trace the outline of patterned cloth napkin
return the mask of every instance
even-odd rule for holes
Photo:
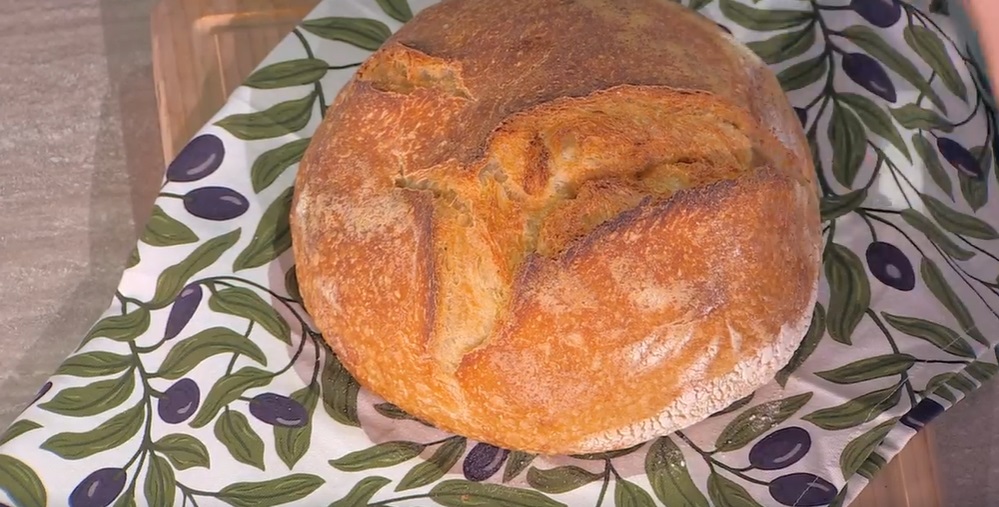
[[[325,345],[300,304],[286,219],[297,164],[328,105],[361,61],[428,1],[384,0],[327,0],[289,35],[169,166],[159,199],[109,308],[0,440],[0,500],[20,506],[67,505],[76,507],[149,505],[522,506],[669,506],[845,505],[923,425],[995,374],[999,320],[999,210],[996,206],[995,121],[981,86],[982,74],[950,19],[926,1],[684,0],[749,44],[777,73],[806,129],[819,170],[825,235],[824,276],[811,328],[789,365],[757,392],[697,425],[633,448],[597,455],[537,456],[501,449],[435,430],[359,387]]]

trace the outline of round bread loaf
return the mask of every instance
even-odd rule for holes
[[[594,452],[627,447],[695,423],[768,382],[789,359],[807,329],[817,292],[821,238],[814,170],[800,124],[771,72],[747,49],[701,15],[665,0],[446,0],[417,14],[370,57],[335,98],[299,166],[291,220],[297,274],[305,305],[342,363],[363,386],[436,427],[502,447],[546,454]]]

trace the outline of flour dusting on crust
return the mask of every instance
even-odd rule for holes
[[[705,379],[704,372],[696,372],[699,361],[691,366],[684,378],[685,387],[681,395],[658,415],[615,430],[590,436],[580,442],[578,448],[580,453],[595,452],[610,449],[626,448],[687,427],[703,420],[711,414],[723,409],[733,402],[754,391],[774,376],[790,359],[809,327],[818,291],[818,280],[815,281],[809,303],[799,320],[782,326],[778,336],[771,345],[760,349],[756,355],[745,358],[735,364],[731,373],[719,378]],[[712,356],[705,350],[705,358]]]

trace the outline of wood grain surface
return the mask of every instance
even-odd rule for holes
[[[316,4],[319,0],[161,0],[152,12],[152,41],[154,78],[165,161],[169,161],[197,131],[225,102],[228,96]],[[867,486],[850,507],[940,507],[940,502],[931,425],[912,438],[906,446]]]

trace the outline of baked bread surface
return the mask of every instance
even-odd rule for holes
[[[702,16],[666,0],[446,0],[419,13],[369,58],[336,97],[299,166],[290,224],[300,288],[306,307],[340,360],[362,385],[412,414],[440,428],[503,447],[547,454],[594,452],[627,447],[695,423],[758,388],[787,362],[809,325],[818,282],[821,236],[814,171],[801,127],[773,75],[759,59]]]

